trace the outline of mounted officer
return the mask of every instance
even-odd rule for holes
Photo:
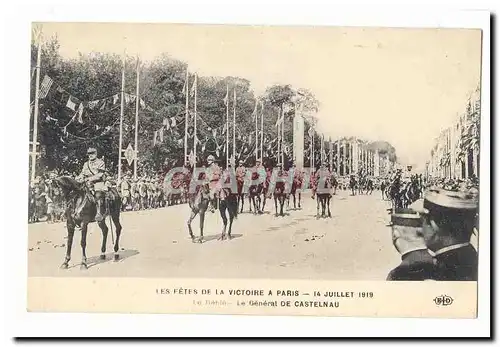
[[[89,160],[83,165],[83,169],[77,179],[79,181],[87,182],[94,192],[95,196],[97,211],[95,219],[98,223],[104,219],[104,205],[107,188],[105,184],[106,180],[106,170],[104,161],[97,157],[97,150],[93,146],[87,149],[87,153]]]
[[[207,157],[207,177],[209,182],[210,192],[210,199],[212,203],[209,211],[214,212],[216,207],[218,189],[218,185],[221,175],[221,169],[215,162],[215,158],[212,154]]]

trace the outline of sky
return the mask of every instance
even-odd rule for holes
[[[429,159],[431,147],[442,129],[451,125],[465,107],[468,95],[480,83],[481,61],[481,31],[471,29],[413,29],[397,28],[245,26],[176,24],[64,23],[42,23],[44,37],[57,36],[61,45],[60,52],[63,57],[76,57],[79,53],[86,54],[94,51],[130,54],[146,61],[166,53],[189,64],[190,71],[206,76],[236,76],[248,79],[257,95],[262,94],[268,86],[275,84],[291,84],[294,88],[308,88],[320,102],[318,131],[333,139],[344,136],[355,136],[370,141],[385,140],[393,145],[401,162],[421,166]]]

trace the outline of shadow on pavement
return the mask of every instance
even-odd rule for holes
[[[108,262],[113,262],[114,260],[114,252],[109,252],[104,255],[106,255],[106,259],[100,259],[100,255],[91,257],[87,259],[87,262],[88,268],[101,264]],[[126,249],[128,250],[123,250],[118,252],[120,259],[116,262],[121,262],[125,260],[126,259],[139,254],[140,252],[136,250],[132,250]],[[79,267],[80,265],[79,263],[71,266],[69,268]]]
[[[212,235],[204,236],[204,243],[216,240],[217,242],[218,238],[219,240],[220,234],[215,234],[217,235]],[[242,237],[242,234],[232,234],[232,239],[234,239]],[[226,239],[227,240],[219,241],[222,242],[231,241]]]

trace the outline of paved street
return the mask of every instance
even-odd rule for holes
[[[341,191],[332,199],[332,219],[315,219],[316,201],[312,200],[309,193],[304,194],[302,210],[290,210],[287,217],[275,217],[273,204],[269,199],[266,208],[268,213],[256,216],[248,212],[247,201],[244,213],[239,215],[233,225],[233,239],[229,241],[217,241],[222,224],[219,214],[206,214],[205,244],[193,244],[188,235],[186,222],[190,209],[185,205],[122,214],[123,229],[119,262],[112,262],[111,237],[108,237],[108,260],[99,261],[101,237],[99,228],[93,223],[89,228],[87,251],[90,266],[88,270],[80,270],[79,263],[81,258],[80,231],[76,231],[71,263],[69,270],[60,270],[59,266],[64,260],[66,237],[65,224],[38,223],[29,225],[29,276],[49,276],[168,277],[310,279],[353,280],[384,280],[389,270],[399,263],[400,257],[392,246],[390,230],[387,226],[390,217],[386,212],[387,202],[382,201],[377,191],[371,196],[350,196],[347,191]],[[195,233],[199,234],[198,217],[193,224]]]

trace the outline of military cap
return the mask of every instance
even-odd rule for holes
[[[96,153],[97,153],[97,152],[96,148],[92,147],[89,147],[87,151],[87,154]]]
[[[431,188],[424,194],[424,198],[418,200],[409,207],[416,212],[427,214],[432,206],[437,206],[449,209],[456,210],[473,211],[477,209],[479,202],[478,191],[470,189],[466,190],[448,190],[440,188]]]

